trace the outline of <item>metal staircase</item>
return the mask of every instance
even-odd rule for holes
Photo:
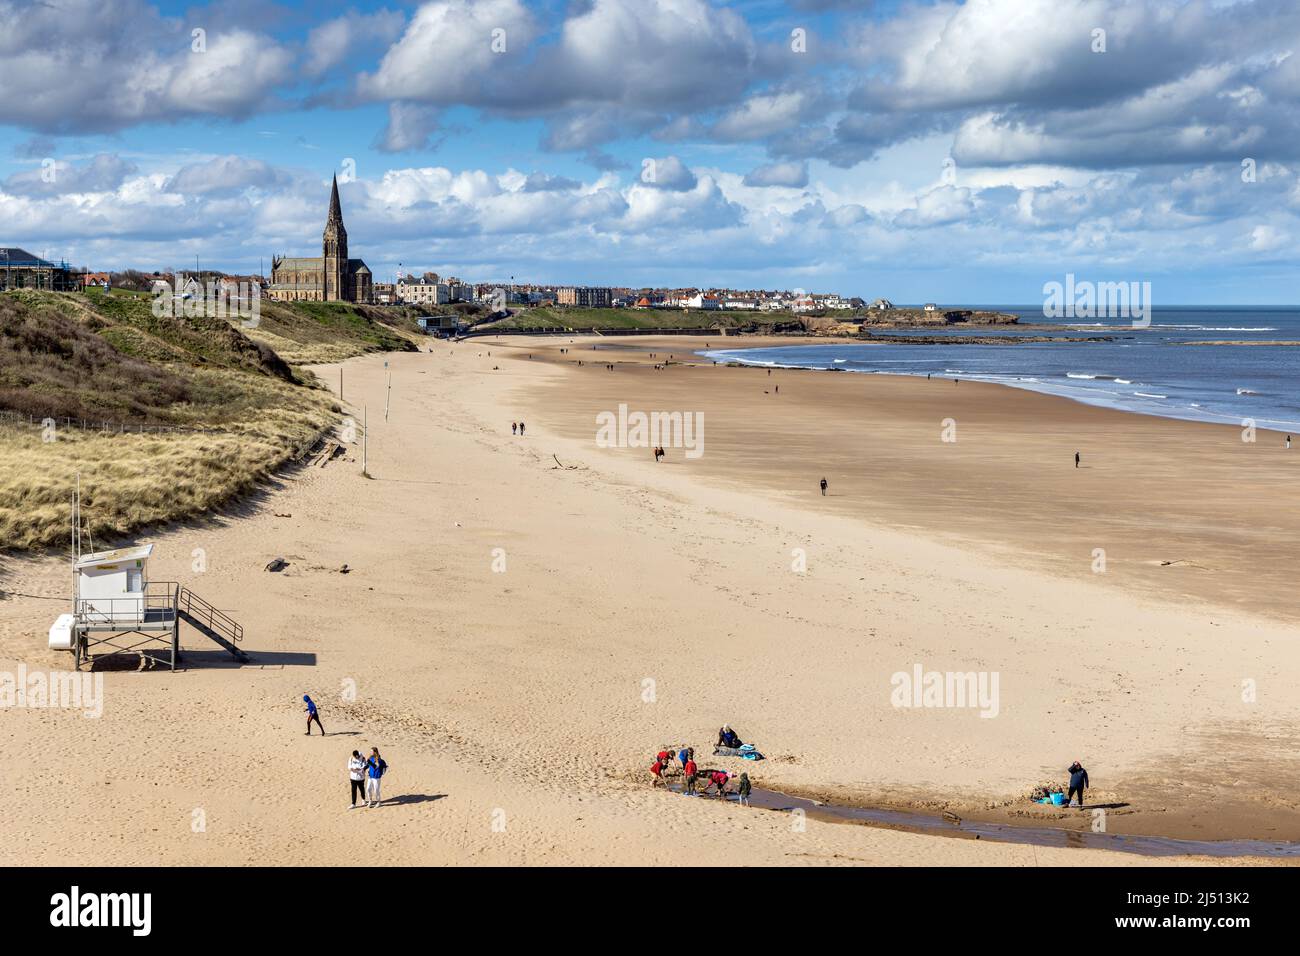
[[[180,586],[177,596],[176,608],[178,617],[221,646],[243,664],[249,661],[248,656],[235,645],[243,641],[243,629],[241,625],[189,589]]]

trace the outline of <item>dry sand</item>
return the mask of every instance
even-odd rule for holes
[[[0,756],[17,771],[0,795],[5,863],[357,864],[382,863],[1123,864],[1148,862],[1128,854],[975,842],[809,820],[801,832],[787,815],[650,791],[647,767],[660,744],[690,742],[702,756],[724,720],[761,747],[768,761],[702,760],[750,772],[757,785],[853,802],[950,807],[965,815],[1088,828],[1083,814],[1036,810],[1023,796],[1079,756],[1090,769],[1095,799],[1127,805],[1107,815],[1110,831],[1216,838],[1298,839],[1295,687],[1300,676],[1289,571],[1295,565],[1297,459],[1264,444],[1243,449],[1236,430],[1142,418],[989,386],[813,373],[777,373],[779,399],[762,370],[638,366],[635,350],[601,351],[593,369],[587,343],[519,340],[431,344],[432,353],[388,355],[394,382],[390,419],[384,422],[384,356],[347,362],[345,398],[370,407],[369,479],[360,476],[360,455],[290,474],[233,512],[156,533],[152,579],[179,579],[243,622],[254,664],[240,668],[192,631],[183,672],[106,673],[104,715],[97,720],[58,710],[16,709],[0,714]],[[68,601],[65,559],[0,559],[0,670],[67,668],[69,656],[45,650],[45,630]],[[596,412],[628,407],[704,413],[706,453],[692,461],[676,448],[657,466],[646,449],[596,447]],[[998,672],[999,712],[891,706],[891,674],[924,669]],[[378,744],[392,768],[381,809],[347,810],[346,756]],[[318,700],[329,739],[303,737],[302,693]],[[680,358],[694,343],[675,339],[631,344]],[[956,418],[958,442],[940,442],[940,421]],[[1092,572],[1095,547],[1107,549],[1107,572]],[[290,563],[279,575],[262,569],[277,554]],[[792,571],[796,548],[807,554],[807,573]],[[510,420],[526,420],[527,437],[511,437]]]

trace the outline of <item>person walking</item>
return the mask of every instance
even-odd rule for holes
[[[1078,807],[1082,808],[1084,804],[1084,792],[1090,785],[1087,771],[1077,759],[1067,770],[1070,775],[1068,801],[1070,805],[1074,807],[1074,799],[1076,792],[1078,796]]]
[[[1074,466],[1076,469],[1080,467],[1081,456],[1079,452],[1076,451],[1074,458]]]
[[[821,496],[827,496],[828,482],[824,476],[820,481]]]
[[[750,796],[752,789],[751,783],[747,773],[741,773],[738,788],[739,801],[741,805],[748,807],[750,804]]]
[[[1291,437],[1288,433],[1285,440],[1285,447],[1289,450],[1291,446]]]
[[[377,747],[373,747],[371,755],[366,762],[368,778],[367,785],[367,808],[375,807],[381,803],[381,781],[382,777],[389,767],[381,756]]]
[[[512,435],[516,435],[518,430],[518,426],[517,422],[512,422],[511,427],[512,431]]]
[[[325,732],[319,718],[317,706],[308,695],[304,694],[303,699],[306,705],[305,709],[307,713],[307,726],[306,735],[310,735],[312,722],[314,721],[321,731],[321,735],[324,736]]]
[[[525,431],[525,424],[522,420],[519,423],[519,435],[522,437]]]
[[[357,750],[353,750],[348,762],[348,767],[350,782],[350,809],[355,809],[359,800],[365,803],[365,778],[366,762]]]

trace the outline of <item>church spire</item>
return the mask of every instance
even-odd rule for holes
[[[329,210],[327,220],[327,227],[332,224],[336,224],[342,227],[342,215],[336,174],[333,179]]]

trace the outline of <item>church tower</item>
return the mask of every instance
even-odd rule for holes
[[[328,216],[323,235],[323,298],[327,301],[345,300],[349,298],[347,283],[349,268],[347,234],[343,223],[336,175],[333,182]]]

